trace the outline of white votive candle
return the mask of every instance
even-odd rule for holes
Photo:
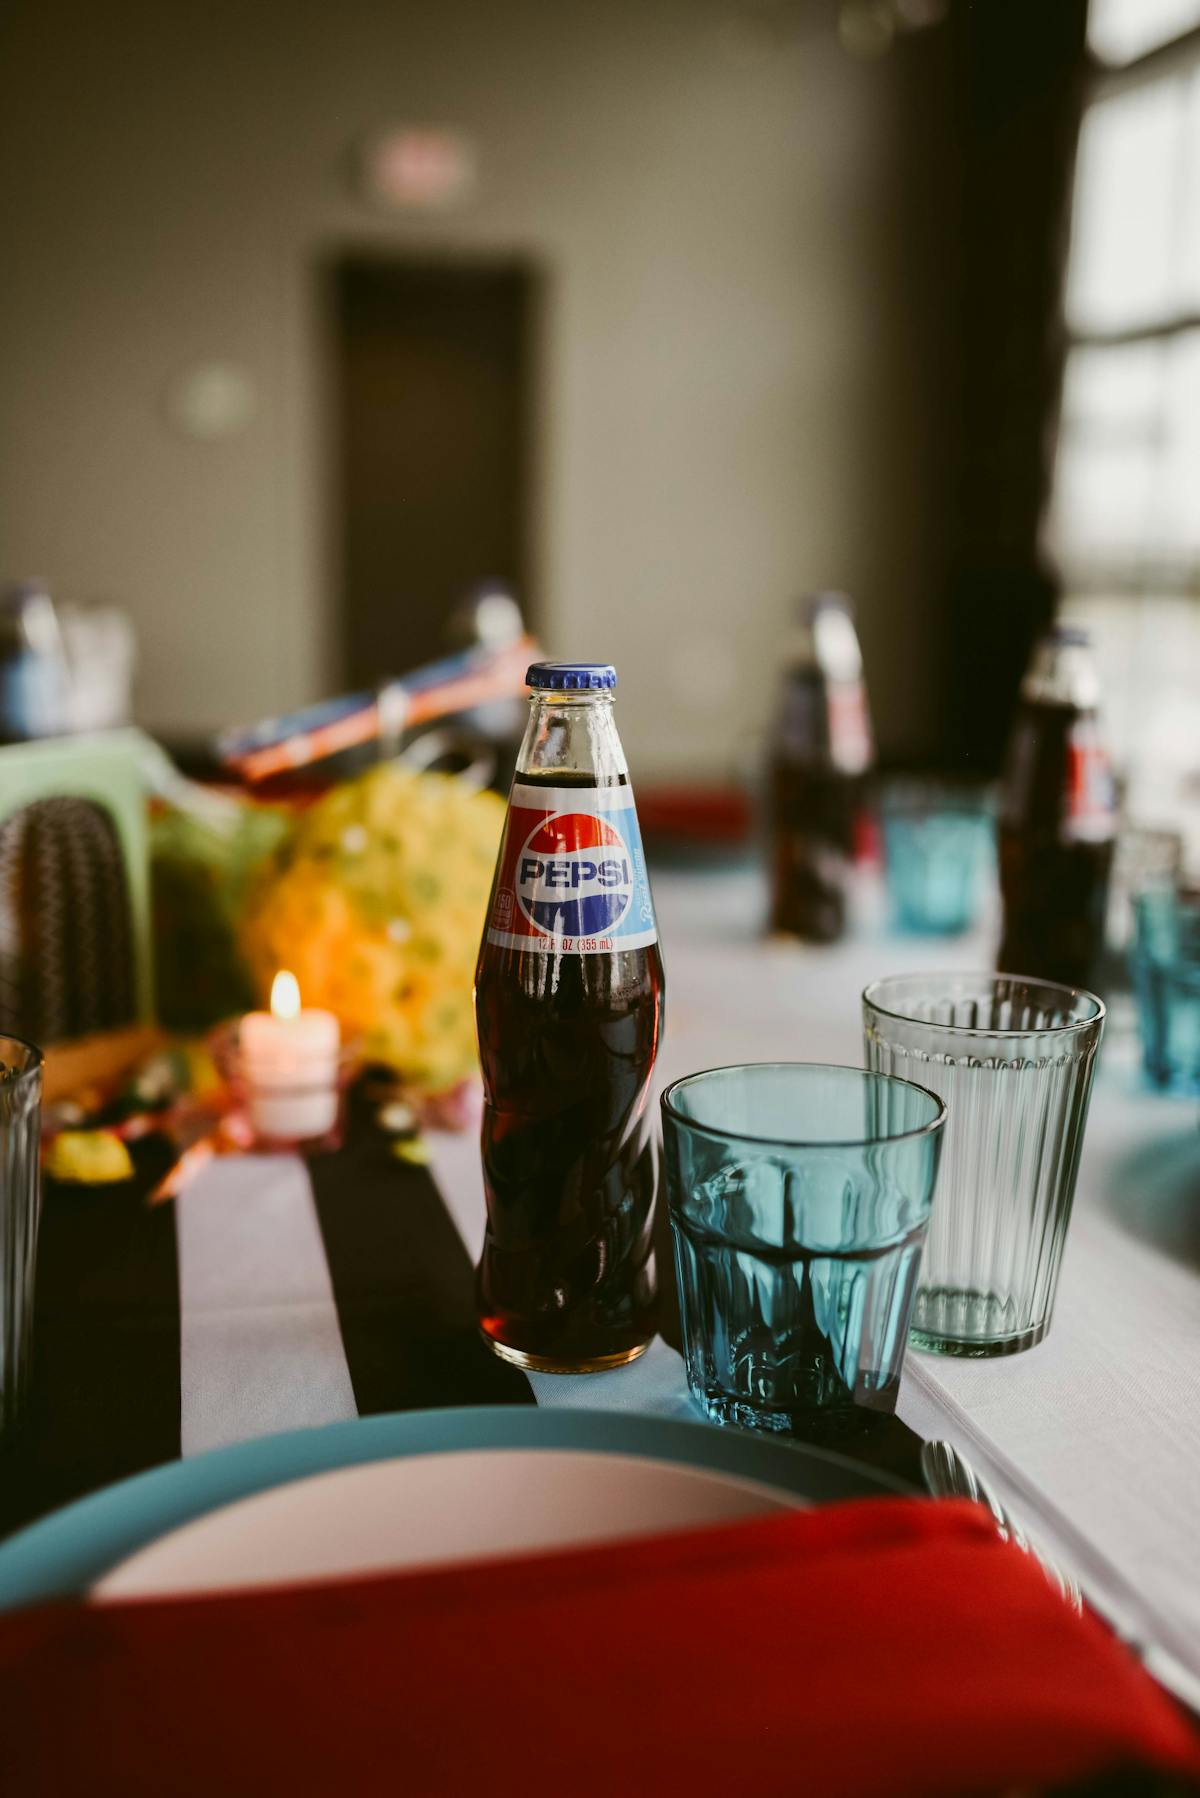
[[[336,1124],[338,1105],[337,1087],[340,1034],[337,1018],[329,1011],[315,1008],[301,1009],[299,987],[294,976],[285,970],[277,974],[272,987],[270,1011],[254,1011],[244,1017],[239,1034],[240,1058],[250,1122],[259,1136],[285,1141],[302,1141],[326,1135]]]

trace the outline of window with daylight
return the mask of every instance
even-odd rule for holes
[[[1069,345],[1046,547],[1063,576],[1063,616],[1092,628],[1101,665],[1111,743],[1127,783],[1127,810],[1132,822],[1184,830],[1192,857],[1200,856],[1200,0],[1091,0],[1088,29],[1094,76],[1080,136],[1066,298]]]

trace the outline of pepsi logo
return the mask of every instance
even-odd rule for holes
[[[614,929],[628,910],[633,898],[634,866],[628,847],[619,832],[603,819],[590,813],[565,813],[545,820],[530,834],[517,857],[515,887],[522,914],[539,930],[572,938],[591,937]]]

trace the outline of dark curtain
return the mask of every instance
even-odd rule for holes
[[[943,761],[961,773],[990,777],[1000,768],[1018,688],[1034,639],[1051,617],[1056,596],[1054,580],[1037,555],[1037,533],[1048,490],[1064,350],[1061,301],[1075,154],[1086,72],[1086,0],[954,0],[939,51],[948,88],[948,142],[957,173],[945,190],[945,270],[955,295],[951,336],[944,562]]]

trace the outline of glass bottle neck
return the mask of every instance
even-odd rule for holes
[[[1021,693],[1024,700],[1050,705],[1073,706],[1082,712],[1098,709],[1100,698],[1099,681],[1091,651],[1085,644],[1061,643],[1047,637],[1039,643],[1022,684]]]
[[[796,622],[789,639],[784,658],[786,668],[795,672],[816,670],[831,684],[858,682],[862,677],[862,655],[853,619],[844,607],[826,604],[811,608]]]
[[[611,691],[571,693],[535,693],[531,698],[529,719],[517,761],[517,774],[552,774],[569,779],[582,777],[599,785],[624,783],[628,769],[616,729]]]

